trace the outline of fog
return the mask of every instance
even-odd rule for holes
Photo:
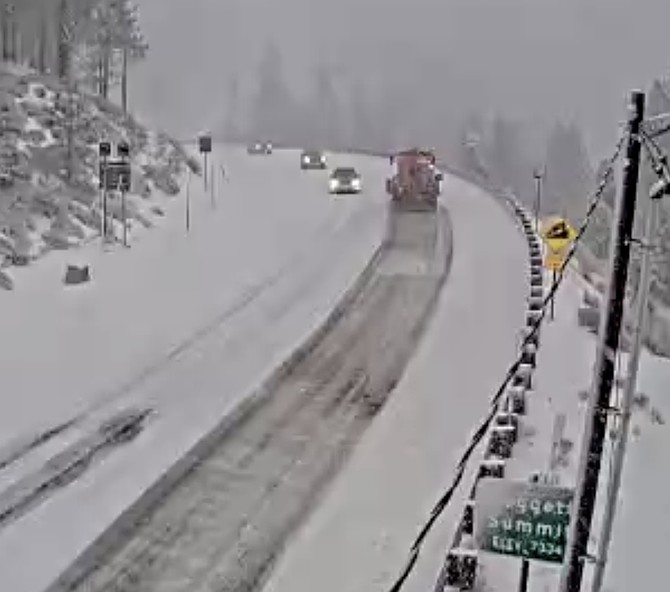
[[[538,130],[545,129],[558,118],[575,120],[583,127],[590,150],[598,154],[608,150],[617,133],[617,123],[625,117],[625,97],[630,88],[647,87],[654,78],[665,74],[670,61],[670,0],[337,0],[139,0],[142,25],[151,48],[149,58],[133,71],[130,105],[143,117],[172,132],[186,136],[217,125],[224,119],[230,80],[237,75],[246,92],[253,92],[256,63],[267,42],[273,39],[282,51],[289,81],[297,94],[309,92],[311,69],[320,62],[332,65],[343,88],[359,77],[376,84],[383,79],[436,79],[433,101],[447,106],[454,120],[464,118],[469,112],[498,112],[530,122]]]

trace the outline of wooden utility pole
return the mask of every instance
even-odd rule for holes
[[[645,94],[636,90],[631,94],[628,123],[628,139],[624,167],[622,194],[616,212],[617,223],[614,232],[609,284],[604,304],[603,318],[601,322],[598,357],[594,371],[594,383],[590,397],[576,489],[569,531],[566,559],[561,579],[560,592],[580,592],[585,560],[589,557],[588,547],[601,467],[604,441],[606,435],[617,352],[619,344],[628,271],[640,164],[641,143],[639,135],[644,116]]]

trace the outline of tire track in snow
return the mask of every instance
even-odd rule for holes
[[[48,591],[182,592],[256,590],[293,532],[342,463],[402,373],[431,314],[451,263],[451,239],[435,244],[435,227],[439,221],[442,233],[451,236],[447,213],[441,209],[438,215],[403,215],[397,222],[418,239],[415,251],[443,262],[407,272],[383,264],[397,255],[392,238],[380,249],[360,279],[321,330],[298,351],[239,412],[206,437],[94,543]]]

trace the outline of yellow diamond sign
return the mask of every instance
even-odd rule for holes
[[[545,258],[545,267],[550,270],[555,271],[559,271],[572,243],[578,234],[566,219],[558,217],[554,217],[542,222],[541,234],[547,247]]]

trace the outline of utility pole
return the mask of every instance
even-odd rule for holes
[[[214,175],[215,168],[212,163],[210,171],[210,195],[211,205],[212,209],[216,209],[215,181],[215,173]]]
[[[533,171],[533,175],[535,182],[536,193],[536,197],[534,206],[535,228],[536,233],[539,233],[539,220],[541,209],[542,188],[543,172],[539,167]]]
[[[107,141],[103,141],[99,143],[99,158],[100,160],[99,169],[101,196],[101,245],[104,249],[107,238],[107,202],[108,172],[108,161],[111,155],[111,143]]]
[[[640,164],[641,144],[639,134],[644,115],[645,95],[639,91],[631,92],[628,120],[628,139],[624,164],[622,194],[617,206],[617,223],[614,229],[610,269],[610,276],[599,335],[598,357],[594,370],[594,378],[585,425],[583,445],[568,537],[567,554],[561,577],[560,592],[580,592],[585,560],[588,556],[588,546],[596,498],[603,451],[603,445],[606,434],[617,351],[619,344],[627,279]]]
[[[603,521],[592,584],[592,592],[600,592],[602,588],[616,509],[616,503],[621,482],[624,460],[629,436],[633,402],[636,385],[643,338],[646,332],[648,303],[650,284],[651,260],[652,247],[659,217],[660,203],[662,196],[668,193],[670,188],[670,179],[667,178],[655,184],[650,193],[651,204],[647,216],[644,235],[640,278],[635,312],[636,322],[634,340],[628,361],[626,381],[621,403],[621,422],[614,450],[612,473],[608,485]]]
[[[121,89],[122,109],[125,115],[128,110],[128,48],[124,46],[122,54],[122,70]]]
[[[191,177],[192,173],[189,167],[187,175],[186,188],[185,211],[185,220],[186,230],[187,234],[190,230],[191,222],[191,204],[190,189]]]

